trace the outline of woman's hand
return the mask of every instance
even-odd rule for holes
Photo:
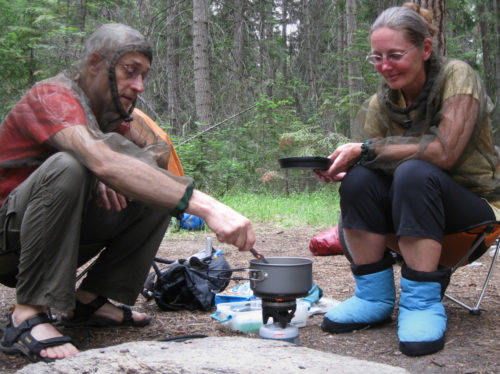
[[[361,147],[362,143],[348,143],[338,147],[328,158],[333,162],[328,170],[315,170],[314,173],[319,179],[325,183],[337,182],[342,180],[349,169],[354,166],[361,156]]]
[[[103,182],[99,181],[98,184],[97,189],[99,197],[98,198],[98,206],[103,207],[107,210],[111,210],[113,208],[117,212],[119,212],[127,207],[127,198],[123,195],[117,192],[104,184]]]

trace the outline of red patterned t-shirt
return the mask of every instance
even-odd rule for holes
[[[10,192],[27,178],[40,164],[57,150],[46,142],[57,132],[67,127],[78,125],[86,125],[86,118],[85,113],[75,93],[67,88],[56,85],[40,84],[33,87],[10,112],[0,127],[0,206]]]

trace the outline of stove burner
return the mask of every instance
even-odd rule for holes
[[[269,299],[262,299],[262,309],[263,323],[266,324],[269,318],[272,317],[275,324],[279,324],[284,329],[292,319],[296,310],[296,299],[287,299],[271,298]]]

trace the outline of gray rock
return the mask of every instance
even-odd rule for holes
[[[85,351],[66,359],[48,363],[31,364],[16,372],[27,374],[89,374],[93,373],[104,374],[182,373],[187,374],[197,373],[240,374],[283,373],[291,374],[298,373],[359,373],[396,374],[409,373],[401,368],[342,356],[298,346],[293,344],[274,340],[252,339],[241,337],[210,337],[179,342],[172,341],[168,342],[149,341],[133,342],[104,348]]]

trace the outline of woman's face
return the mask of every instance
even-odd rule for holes
[[[420,93],[425,83],[426,76],[425,63],[430,57],[432,50],[432,43],[430,39],[425,39],[423,47],[417,47],[405,38],[405,32],[384,27],[373,31],[370,38],[371,44],[371,59],[378,73],[380,73],[391,89],[401,89],[408,99],[413,99]]]

